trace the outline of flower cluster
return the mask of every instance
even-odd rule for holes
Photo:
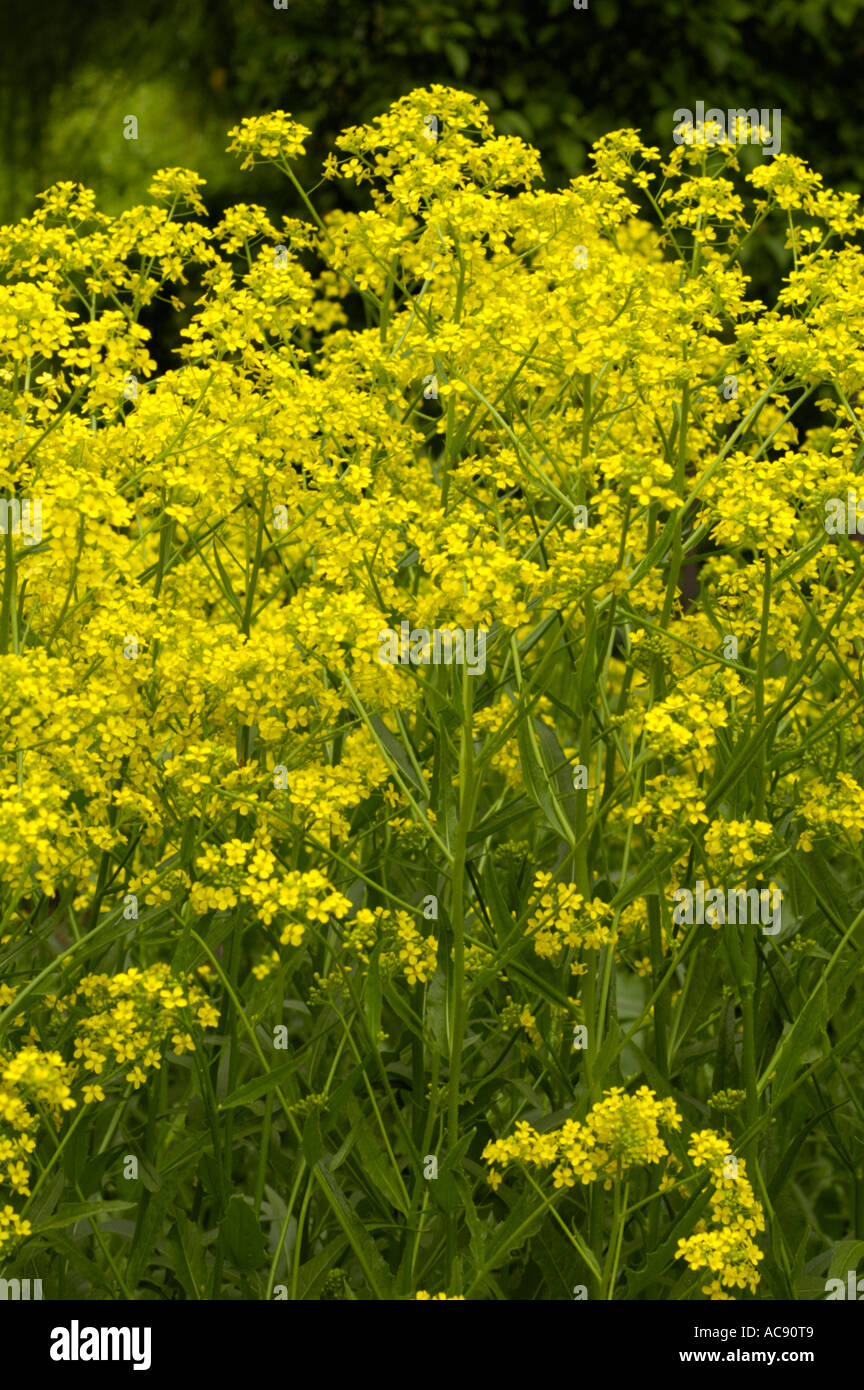
[[[498,1187],[502,1179],[497,1169],[514,1161],[538,1167],[552,1167],[554,1188],[566,1188],[599,1180],[608,1188],[635,1166],[660,1163],[671,1156],[660,1130],[677,1130],[681,1124],[681,1115],[671,1099],[659,1100],[646,1085],[628,1096],[622,1088],[612,1088],[590,1110],[584,1123],[569,1119],[561,1128],[540,1134],[525,1122],[520,1122],[510,1138],[489,1142],[482,1156],[493,1167],[489,1182]]]
[[[528,931],[533,934],[536,953],[545,958],[557,959],[565,949],[582,947],[598,950],[614,940],[613,913],[603,900],[586,901],[571,884],[553,883],[551,874],[541,871],[534,878],[534,891],[537,896],[536,909],[528,923]]]
[[[294,161],[303,154],[305,140],[311,132],[284,112],[276,111],[263,116],[245,118],[228,132],[231,142],[228,147],[229,152],[243,155],[242,169],[253,168],[256,162]]]
[[[159,1069],[163,1052],[168,1049],[178,1055],[195,1050],[195,1042],[188,1028],[192,1014],[200,1027],[213,1027],[218,1021],[218,1013],[199,986],[178,979],[166,962],[141,969],[134,967],[114,975],[89,975],[84,977],[70,997],[70,1003],[83,1002],[88,1012],[76,1033],[74,1055],[88,1072],[101,1076],[110,1062],[122,1070],[126,1079],[136,1090],[145,1082],[148,1068]],[[92,1100],[105,1099],[101,1085],[91,1086]]]
[[[43,1052],[29,1044],[10,1057],[0,1054],[0,1184],[25,1197],[30,1191],[30,1158],[36,1147],[35,1133],[39,1124],[38,1108],[42,1106],[54,1125],[58,1126],[64,1112],[75,1107],[76,1102],[72,1094],[74,1070],[56,1051]],[[12,1209],[7,1208],[7,1221],[0,1223],[0,1249],[4,1238],[8,1241],[18,1235],[26,1234]]]
[[[729,1154],[728,1141],[709,1129],[693,1135],[687,1152],[696,1168],[709,1168],[712,1185],[710,1224],[701,1220],[689,1237],[679,1239],[675,1258],[683,1258],[692,1270],[706,1269],[716,1276],[702,1291],[714,1300],[733,1297],[724,1291],[730,1288],[756,1290],[759,1280],[758,1264],[764,1257],[755,1242],[755,1237],[766,1228],[763,1210],[746,1175],[746,1160]]]
[[[319,870],[280,872],[276,855],[265,841],[255,843],[234,838],[220,847],[211,846],[197,859],[196,868],[200,876],[191,889],[190,900],[197,912],[226,911],[242,903],[252,906],[261,922],[267,925],[276,922],[280,929],[280,943],[299,947],[310,923],[326,924],[331,915],[342,919],[350,909],[350,900],[336,890]]]
[[[145,1083],[148,1069],[159,1069],[165,1052],[181,1055],[196,1048],[189,1027],[213,1028],[220,1016],[201,987],[177,976],[165,962],[142,969],[134,967],[116,974],[87,975],[62,997],[46,995],[46,1003],[62,1018],[74,1022],[74,1060],[66,1061],[58,1050],[44,1050],[29,1040],[7,1055],[0,1051],[0,1185],[25,1198],[31,1194],[31,1163],[37,1147],[41,1122],[59,1130],[65,1114],[79,1104],[105,1101],[108,1083],[122,1076],[136,1091]],[[0,1211],[0,1248],[16,1244],[30,1232],[30,1222],[8,1205]],[[12,988],[3,986],[0,1003],[12,1003]],[[14,1021],[24,1023],[23,1014]]]

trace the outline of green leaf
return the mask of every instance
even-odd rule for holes
[[[353,1208],[347,1200],[341,1187],[325,1163],[320,1165],[317,1170],[332,1208],[361,1265],[372,1292],[379,1301],[389,1299],[391,1291],[391,1275],[369,1232],[359,1219]]]
[[[33,1229],[32,1235],[37,1235],[49,1230],[62,1229],[82,1219],[95,1219],[134,1209],[137,1203],[123,1200],[98,1200],[72,1204],[62,1204],[54,1215]]]
[[[498,1226],[495,1236],[488,1244],[482,1262],[482,1271],[487,1274],[504,1262],[514,1248],[520,1247],[540,1229],[546,1217],[546,1211],[535,1192],[524,1192],[514,1205],[503,1223]],[[599,1265],[594,1272],[599,1276]]]
[[[384,723],[378,714],[368,716],[370,725],[384,748],[398,768],[404,779],[409,785],[419,800],[425,802],[428,794],[426,786],[419,781],[413,765],[400,742]]]
[[[426,993],[424,1018],[429,1045],[435,1048],[441,1056],[448,1057],[450,1050],[449,1026],[447,1015],[447,985],[445,972],[438,966]]]
[[[441,720],[441,731],[435,743],[433,762],[433,772],[430,791],[431,803],[435,811],[438,826],[445,843],[452,845],[456,836],[458,821],[458,793],[454,783],[457,766],[450,743],[449,728],[453,721],[445,716]]]
[[[220,1225],[225,1251],[232,1264],[241,1272],[250,1272],[264,1265],[267,1260],[265,1240],[251,1205],[244,1197],[234,1194],[229,1201],[225,1215]]]
[[[655,1289],[664,1273],[678,1274],[678,1269],[675,1261],[678,1239],[688,1237],[708,1204],[712,1190],[711,1184],[706,1181],[685,1204],[677,1219],[668,1230],[667,1238],[651,1254],[643,1270],[634,1272],[628,1276],[626,1288],[626,1299],[632,1299],[645,1289]]]
[[[125,1280],[131,1292],[135,1290],[152,1255],[164,1227],[166,1215],[176,1199],[177,1182],[165,1182],[158,1192],[145,1191],[138,1206],[138,1216],[125,1275]]]
[[[158,1172],[150,1161],[142,1154],[138,1158],[139,1171],[139,1175],[143,1185],[149,1192],[157,1192],[161,1187],[161,1178]]]
[[[204,1294],[206,1285],[206,1271],[203,1246],[203,1233],[202,1228],[181,1212],[177,1214],[171,1237],[177,1256],[175,1271],[189,1298],[194,1300],[201,1299]]]
[[[340,1234],[331,1239],[322,1250],[299,1267],[297,1289],[298,1298],[302,1300],[314,1300],[323,1286],[330,1270],[338,1261],[347,1247],[347,1242],[344,1236]]]
[[[367,1069],[367,1061],[361,1061],[330,1094],[327,1101],[327,1114],[335,1116],[339,1114],[345,1100],[351,1096]]]
[[[518,728],[518,741],[522,769],[526,785],[530,795],[542,812],[550,828],[572,845],[575,838],[572,807],[568,816],[567,804],[562,800],[559,763],[565,760],[555,737],[539,721],[526,718],[520,721]]]
[[[31,1225],[35,1231],[43,1228],[43,1219],[47,1220],[55,1210],[66,1185],[66,1180],[63,1172],[55,1172],[52,1179],[48,1180],[34,1199],[34,1203],[29,1214]],[[83,1189],[92,1191],[93,1187]]]
[[[452,1214],[463,1209],[463,1198],[458,1179],[459,1166],[473,1139],[477,1129],[472,1129],[463,1135],[438,1168],[438,1178],[428,1180],[430,1193],[437,1206],[446,1213]]]
[[[220,558],[214,541],[212,545],[212,552],[222,583],[222,590],[228,600],[242,619],[243,609],[232,586],[230,578]]]
[[[831,1259],[828,1274],[829,1278],[845,1277],[848,1271],[857,1271],[859,1263],[864,1255],[864,1240],[849,1239],[841,1241],[835,1246]]]
[[[304,1156],[310,1167],[314,1168],[318,1162],[324,1150],[320,1121],[319,1111],[314,1109],[307,1115],[304,1125],[301,1143]]]
[[[536,730],[544,763],[548,769],[551,785],[558,809],[568,827],[573,824],[576,812],[577,798],[573,782],[572,768],[563,751],[553,730],[542,720],[537,719]]]
[[[676,1051],[685,1043],[691,1028],[704,1026],[706,1002],[714,998],[717,991],[717,980],[718,964],[716,954],[709,950],[704,949],[694,952],[687,974],[684,999],[676,1041]]]
[[[401,1175],[393,1172],[393,1162],[374,1132],[371,1122],[366,1120],[357,1102],[353,1100],[347,1108],[347,1116],[352,1129],[356,1136],[357,1146],[365,1175],[385,1198],[388,1204],[407,1216],[410,1211],[410,1202],[401,1184]]]
[[[494,865],[490,857],[485,862],[482,877],[483,901],[491,917],[498,945],[503,947],[515,933],[517,926],[500,887],[500,873]]]
[[[781,1039],[759,1083],[760,1092],[770,1078],[773,1086],[773,1096],[775,1104],[781,1100],[798,1067],[806,1062],[808,1052],[820,1032],[824,1032],[828,1022],[829,1010],[826,979],[823,977],[797,1017]]]
[[[300,1065],[300,1060],[296,1059],[283,1064],[262,1076],[257,1077],[245,1083],[234,1091],[219,1104],[219,1111],[231,1109],[258,1099],[280,1086],[291,1077]]]

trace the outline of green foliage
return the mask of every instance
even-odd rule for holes
[[[284,108],[314,131],[309,167],[317,167],[340,129],[369,120],[388,102],[420,85],[455,83],[487,101],[499,131],[520,135],[540,147],[552,186],[582,169],[592,141],[613,129],[635,126],[648,138],[668,145],[673,110],[702,98],[708,105],[778,107],[783,111],[783,149],[804,156],[833,185],[864,180],[864,158],[860,146],[860,42],[856,34],[863,0],[730,0],[725,5],[695,8],[682,0],[591,0],[588,10],[574,10],[570,0],[479,0],[467,7],[453,0],[395,0],[358,7],[331,0],[294,0],[283,10],[265,0],[239,5],[233,0],[191,0],[182,6],[151,0],[123,8],[61,8],[45,0],[16,9],[1,56],[0,128],[8,178],[0,211],[8,218],[28,211],[34,193],[51,182],[73,176],[93,185],[110,211],[143,194],[150,168],[178,164],[195,168],[209,179],[208,204],[216,208],[236,198],[262,197],[276,186],[266,173],[242,184],[221,158],[221,136],[231,121],[255,112]],[[140,117],[139,142],[122,140],[122,117],[131,111]]]

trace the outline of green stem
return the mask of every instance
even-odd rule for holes
[[[475,779],[472,719],[473,704],[469,683],[471,679],[466,666],[462,667],[462,723],[459,766],[460,808],[452,870],[451,911],[451,926],[453,934],[453,957],[452,1028],[448,1088],[448,1129],[450,1146],[454,1146],[458,1139],[459,1087],[467,1008],[465,985],[465,928],[466,906],[465,897],[467,842],[472,823],[477,791]]]

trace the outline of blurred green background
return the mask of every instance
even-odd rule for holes
[[[236,200],[287,204],[283,181],[266,168],[242,175],[238,161],[225,153],[225,130],[243,115],[285,108],[315,132],[304,180],[316,183],[321,161],[341,128],[366,121],[411,88],[436,82],[462,87],[487,101],[499,131],[523,136],[539,147],[550,185],[583,170],[591,141],[609,130],[636,125],[651,142],[670,147],[673,110],[705,99],[706,105],[782,108],[783,151],[801,155],[818,168],[830,186],[859,188],[864,181],[861,110],[864,0],[732,0],[700,5],[674,0],[589,0],[588,10],[575,10],[572,0],[407,0],[353,4],[348,0],[288,0],[284,10],[269,0],[98,0],[81,5],[62,0],[0,0],[0,134],[0,220],[7,222],[32,210],[34,193],[59,179],[77,179],[96,189],[102,209],[113,212],[144,196],[153,169],[174,164],[194,168],[208,180],[204,198],[214,213]],[[123,139],[123,118],[131,113],[138,118],[138,141]],[[329,185],[320,191],[322,207],[335,196]]]

